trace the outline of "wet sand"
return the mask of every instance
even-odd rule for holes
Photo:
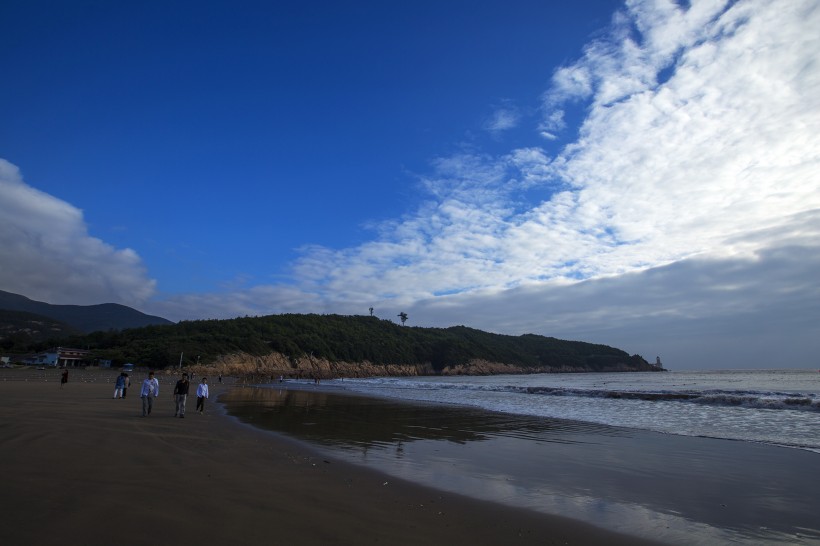
[[[72,371],[68,384],[60,388],[59,371],[1,370],[0,375],[0,442],[2,450],[3,493],[0,497],[0,544],[11,544],[267,544],[648,544],[632,537],[611,533],[579,522],[477,500],[424,487],[321,455],[305,444],[249,427],[226,415],[214,399],[228,387],[213,384],[205,416],[194,412],[195,396],[189,396],[186,419],[173,418],[172,389],[176,376],[161,376],[161,394],[150,417],[142,418],[138,387],[145,374],[132,373],[134,382],[126,400],[112,399],[115,373]]]

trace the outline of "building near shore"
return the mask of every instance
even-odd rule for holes
[[[26,357],[23,362],[28,365],[60,367],[74,367],[85,366],[89,364],[89,360],[90,351],[82,349],[59,347],[55,347],[43,352],[34,354]]]

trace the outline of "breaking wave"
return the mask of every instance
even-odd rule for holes
[[[820,411],[820,400],[816,395],[790,392],[773,392],[718,390],[690,391],[683,390],[671,391],[659,390],[653,391],[631,390],[592,389],[538,386],[488,385],[417,382],[405,379],[397,381],[390,378],[375,378],[362,382],[387,386],[396,389],[480,391],[491,392],[504,392],[549,397],[577,397],[647,401],[652,402],[675,402],[713,406],[742,407],[773,410]]]

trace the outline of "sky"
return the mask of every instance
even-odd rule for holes
[[[174,321],[288,313],[370,314],[397,322],[400,311],[408,314],[407,326],[443,327],[463,325],[512,336],[529,333],[607,344],[678,369],[820,368],[820,32],[820,0],[658,0],[333,2],[4,0],[0,13],[0,289],[54,304],[121,303]]]

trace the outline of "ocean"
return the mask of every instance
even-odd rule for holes
[[[555,374],[467,377],[382,378],[338,381],[348,389],[359,393],[400,399],[462,404],[499,412],[540,417],[551,417],[621,427],[628,427],[658,432],[756,442],[820,451],[820,373],[812,370],[757,370],[740,371]]]
[[[331,456],[377,469],[388,475],[456,493],[581,520],[604,528],[676,544],[820,544],[820,372],[805,370],[566,374],[347,379],[323,381],[321,385],[293,381],[231,391],[223,400],[229,413],[245,422],[305,441]]]

